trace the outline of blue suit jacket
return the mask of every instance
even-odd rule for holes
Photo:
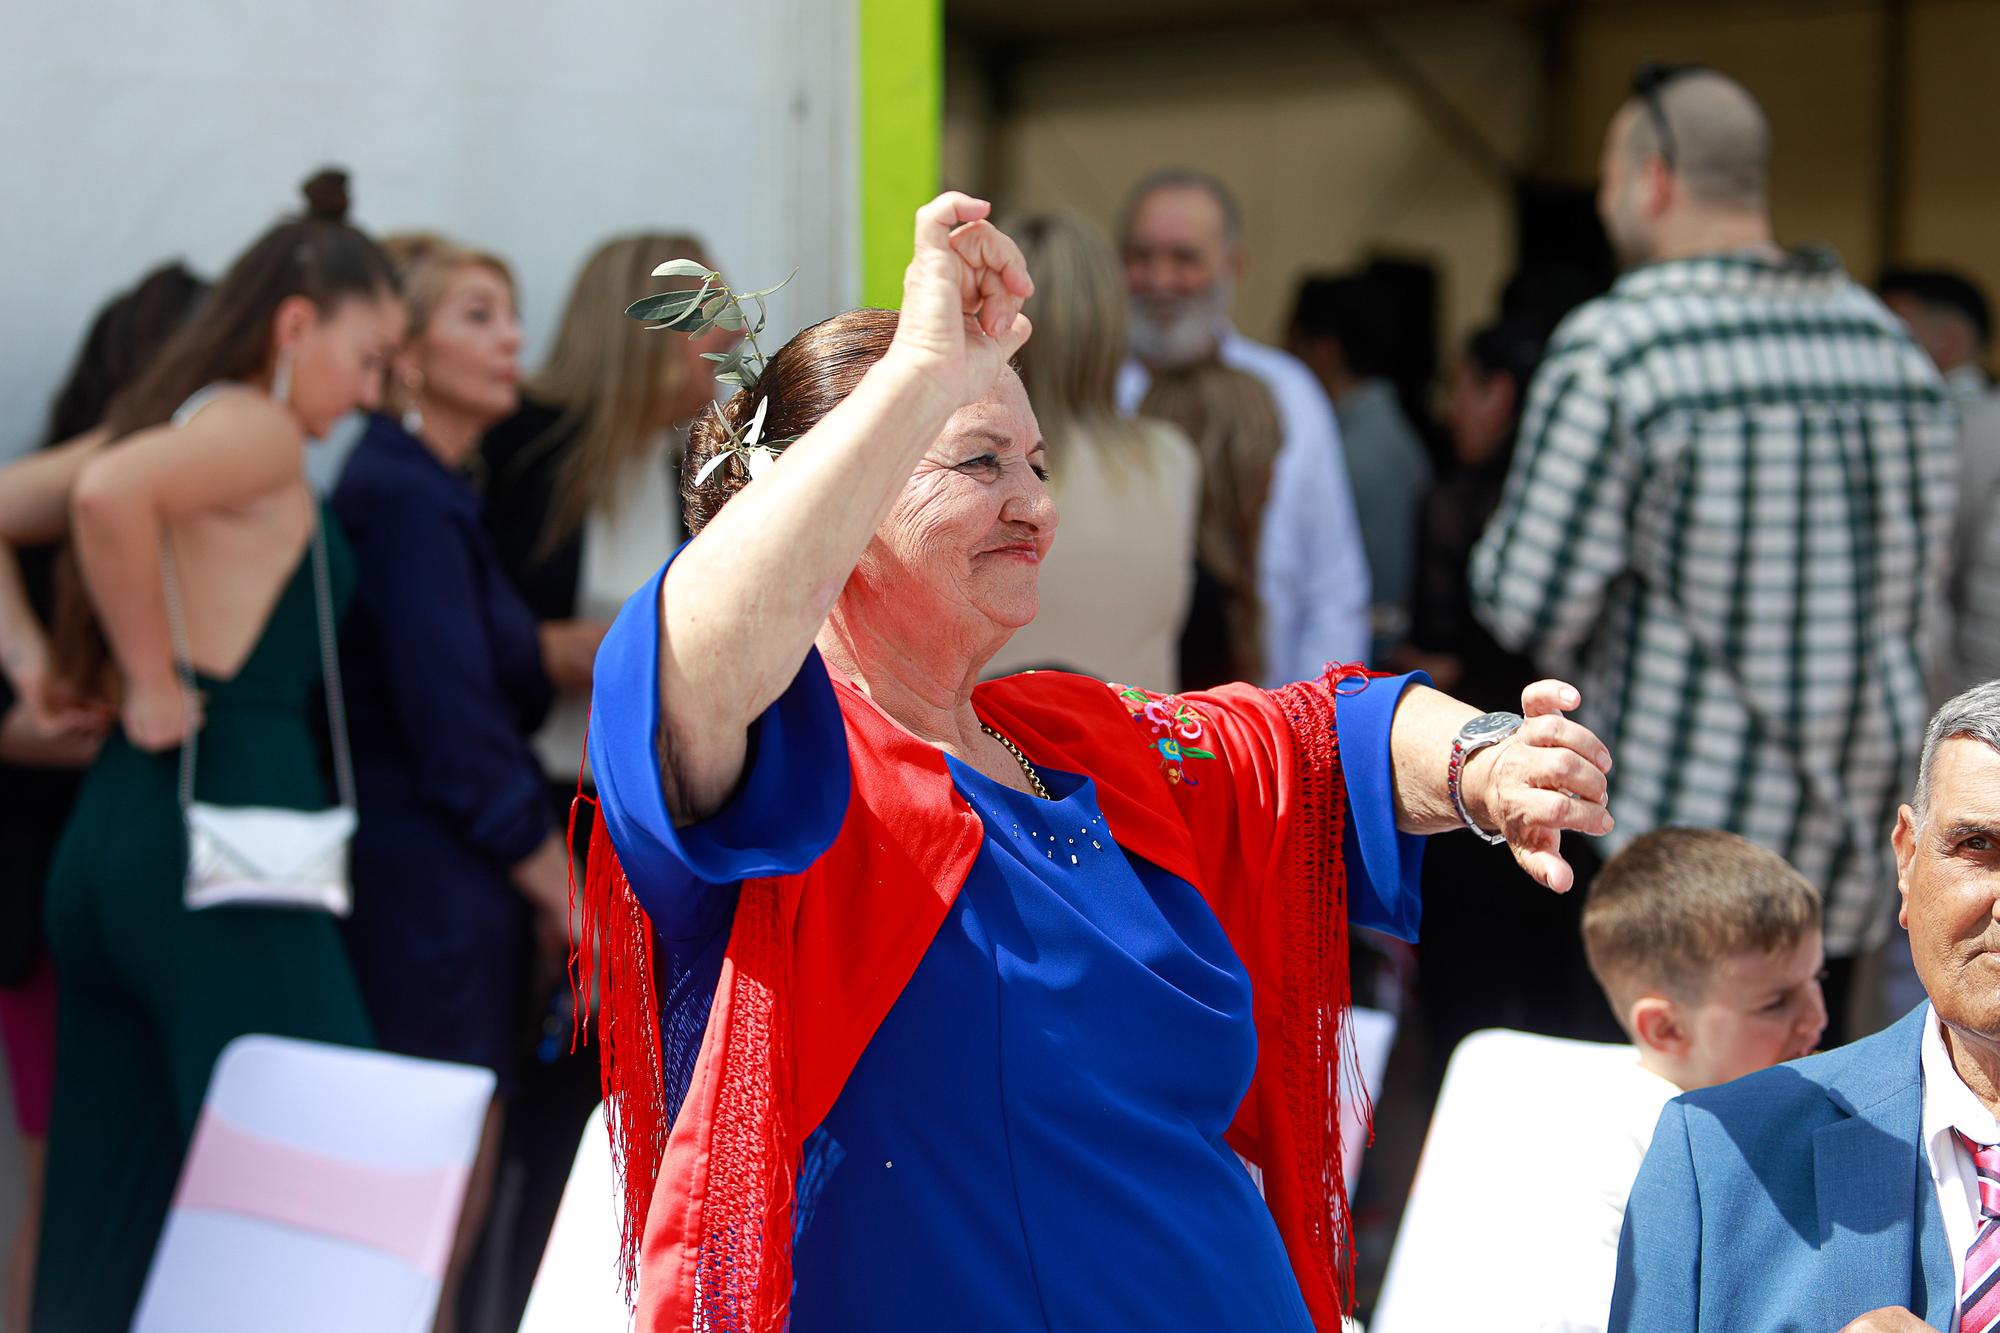
[[[1939,1329],[1947,1328],[1955,1301],[1953,1267],[1921,1137],[1922,1086],[1919,1048],[1929,1006],[1921,1005],[1894,1027],[1852,1045],[1677,1098],[1665,1108],[1627,1204],[1609,1328],[1615,1333],[1835,1332],[1861,1313],[1885,1306],[1905,1306]]]

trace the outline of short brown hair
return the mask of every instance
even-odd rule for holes
[[[732,429],[751,422],[760,399],[770,399],[759,439],[783,446],[806,434],[857,387],[867,370],[887,354],[899,320],[895,311],[863,308],[846,312],[802,330],[769,359],[755,387],[739,391],[719,411]],[[703,467],[728,441],[715,412],[705,411],[694,422],[681,472],[685,522],[691,534],[700,532],[728,499],[748,484],[749,476],[739,461],[720,465],[699,488],[692,483]]]
[[[1621,1012],[1631,997],[1652,989],[1695,1000],[1706,987],[1710,967],[1722,958],[1749,953],[1768,954],[1795,944],[1821,925],[1820,893],[1784,859],[1734,833],[1706,829],[1668,828],[1642,835],[1610,859],[1590,884],[1581,919],[1585,948],[1591,971]]]

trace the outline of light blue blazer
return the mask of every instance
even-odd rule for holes
[[[1906,1306],[1938,1329],[1948,1328],[1955,1302],[1953,1267],[1921,1137],[1922,1089],[1920,1043],[1929,1008],[1922,1004],[1892,1028],[1848,1046],[1676,1098],[1664,1110],[1626,1208],[1609,1328],[1614,1333],[1835,1333],[1859,1314],[1885,1306]]]

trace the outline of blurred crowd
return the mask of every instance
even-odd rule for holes
[[[0,473],[0,1030],[37,1189],[8,1277],[7,1328],[115,1327],[131,1311],[217,1051],[241,1032],[280,1032],[486,1066],[499,1080],[438,1327],[513,1328],[598,1084],[593,1051],[571,1049],[567,890],[593,657],[614,613],[684,537],[679,460],[689,423],[728,393],[712,372],[735,335],[650,332],[622,313],[672,257],[714,264],[701,238],[661,231],[610,238],[581,263],[542,365],[524,368],[514,270],[466,237],[365,235],[347,222],[347,180],[329,171],[307,183],[307,203],[210,280],[172,263],[141,276],[95,318],[33,451]],[[1170,168],[1138,180],[1109,232],[1069,211],[1010,218],[1037,283],[1021,370],[1046,443],[1062,534],[1041,575],[1041,610],[993,669],[1061,668],[1168,691],[1317,677],[1328,662],[1412,671],[1484,709],[1516,709],[1530,680],[1563,673],[1615,755],[1616,847],[1668,825],[1733,830],[1792,863],[1823,899],[1828,1043],[1875,1027],[1881,1007],[1861,965],[1891,937],[1896,892],[1886,843],[1933,701],[2000,670],[2000,406],[1984,374],[1991,315],[1977,285],[1946,269],[1897,268],[1866,289],[1827,252],[1781,248],[1768,220],[1769,131],[1749,94],[1719,74],[1650,70],[1607,135],[1599,210],[1620,275],[1578,259],[1523,268],[1479,327],[1439,355],[1434,272],[1409,258],[1300,277],[1279,347],[1240,332],[1230,311],[1249,254],[1241,208],[1221,178]],[[1505,849],[1458,837],[1432,846],[1424,876],[1435,913],[1420,950],[1370,943],[1356,993],[1423,1032],[1434,1084],[1459,1037],[1490,1025],[1612,1040],[1627,1035],[1592,981],[1579,924],[1586,893],[1551,898],[1516,870]],[[356,809],[350,914],[189,911],[177,763],[196,733],[198,799],[315,807],[331,800],[331,728],[351,747]],[[334,605],[344,718],[321,707],[317,600]],[[1572,848],[1582,889],[1598,856]]]

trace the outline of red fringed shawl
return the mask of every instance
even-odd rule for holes
[[[836,680],[853,770],[847,818],[833,844],[805,874],[744,883],[692,1082],[674,1124],[667,1122],[650,926],[625,881],[601,817],[592,837],[574,968],[579,989],[594,980],[615,1157],[625,1190],[623,1273],[638,1277],[639,1328],[647,1333],[779,1333],[789,1311],[793,1189],[802,1145],[832,1107],[855,1063],[927,951],[981,847],[983,824],[955,790],[942,752],[903,731],[850,683]],[[1242,686],[1166,699],[1056,672],[1017,676],[978,687],[974,707],[1039,765],[1092,775],[1110,831],[1122,849],[1194,884],[1215,911],[1251,976],[1259,1063],[1227,1140],[1263,1170],[1266,1196],[1316,1326],[1335,1330],[1351,1295],[1352,1254],[1339,1142],[1340,1050],[1349,1046],[1346,881],[1341,852],[1346,816],[1332,693],[1359,670],[1270,692]]]

